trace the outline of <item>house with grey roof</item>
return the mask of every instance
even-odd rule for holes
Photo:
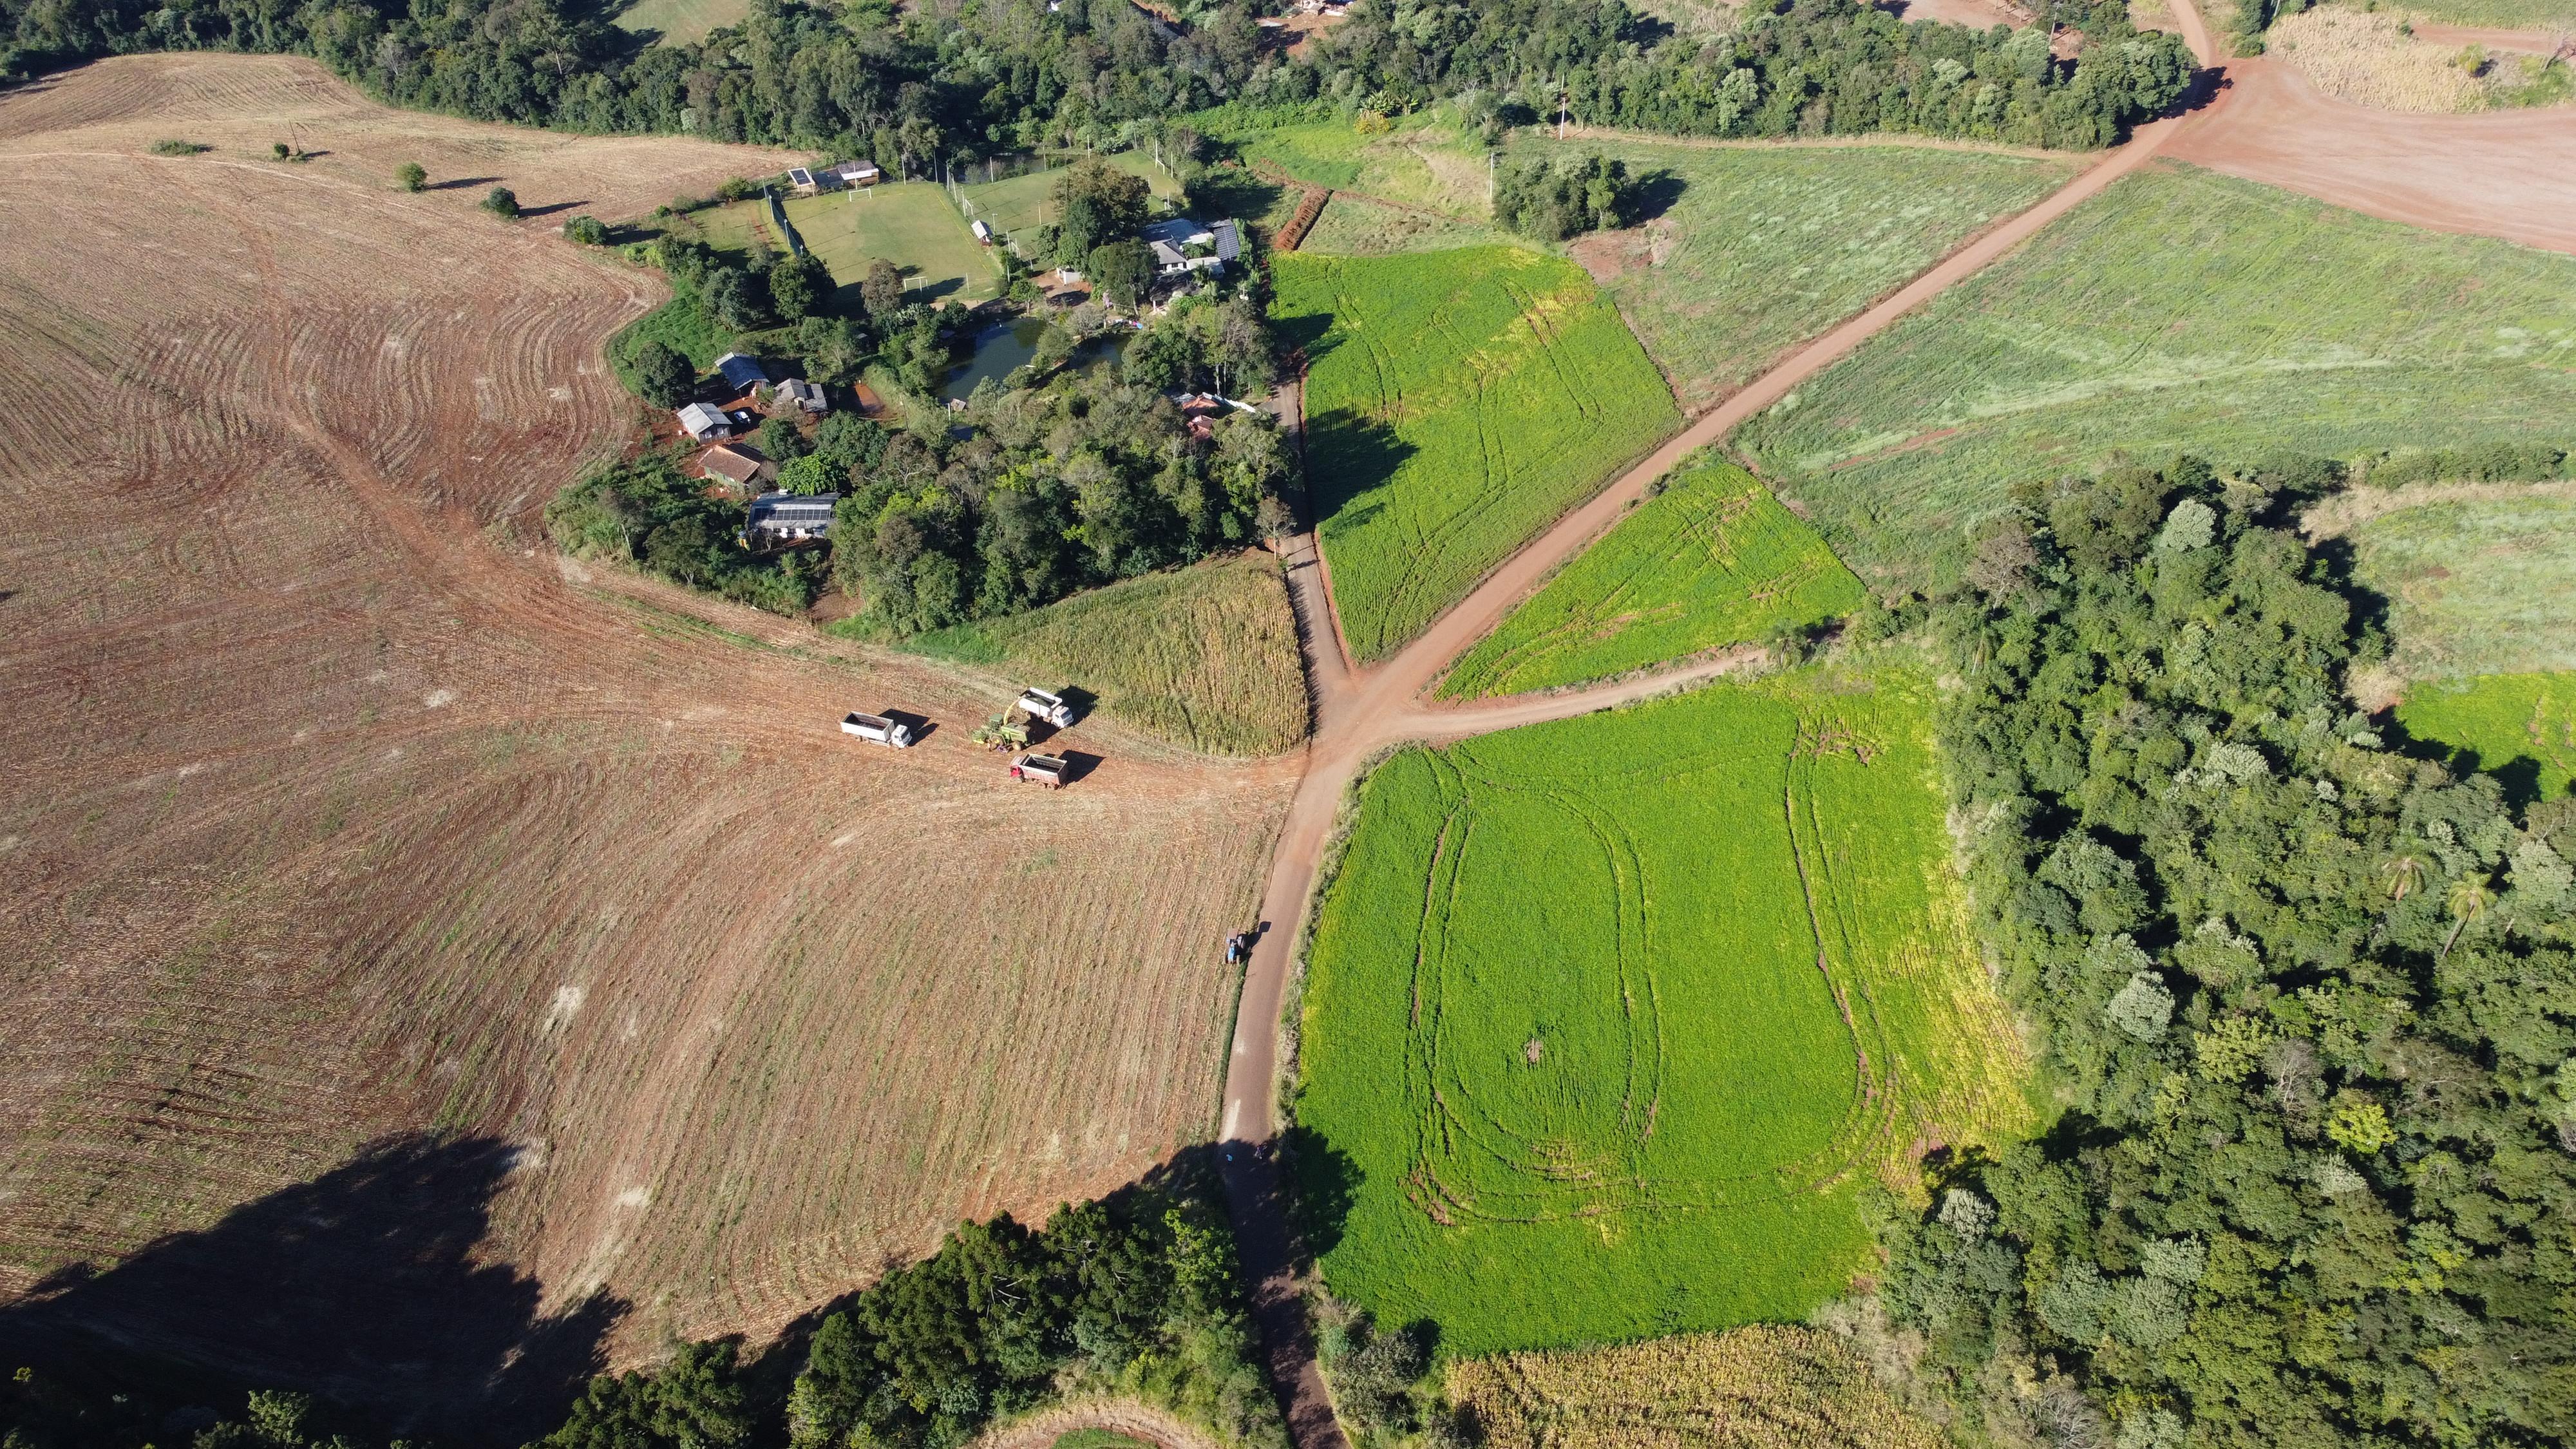
[[[826,537],[840,494],[800,495],[774,491],[759,495],[750,502],[746,533],[752,542],[776,542]]]
[[[755,387],[766,385],[770,381],[757,358],[736,352],[728,353],[717,359],[716,369],[735,396],[746,394]]]
[[[734,436],[734,424],[723,411],[705,404],[692,402],[678,409],[676,415],[680,427],[693,439],[701,441]]]

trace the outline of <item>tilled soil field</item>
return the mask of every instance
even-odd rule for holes
[[[0,1338],[37,1342],[71,1320],[121,1342],[374,1403],[405,1423],[508,1422],[491,1403],[682,1335],[767,1331],[930,1245],[954,1220],[1105,1191],[1209,1130],[1235,988],[1213,945],[1248,912],[1293,779],[1288,766],[1220,767],[1086,724],[1065,742],[1103,761],[1064,793],[1015,786],[963,735],[997,700],[923,664],[828,646],[807,628],[557,562],[536,510],[587,458],[622,445],[635,413],[603,371],[600,339],[659,299],[653,278],[472,208],[480,189],[403,196],[384,180],[404,159],[614,218],[775,159],[688,141],[577,140],[379,110],[298,61],[184,56],[103,63],[0,100],[0,582],[0,1190]],[[834,729],[843,710],[890,706],[940,722],[911,752],[864,747]],[[290,115],[309,164],[257,158]],[[145,154],[164,135],[217,147],[193,158]]]

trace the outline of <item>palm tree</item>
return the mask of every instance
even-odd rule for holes
[[[2445,957],[2467,925],[2482,916],[2496,898],[2489,875],[2473,873],[2464,876],[2452,886],[2446,898],[2446,905],[2456,922],[2454,929],[2437,958],[2437,965]]]
[[[2379,873],[2391,902],[2400,902],[2421,887],[2425,871],[2425,861],[2421,856],[2412,852],[2396,854],[2381,865]]]

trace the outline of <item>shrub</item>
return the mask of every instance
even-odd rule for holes
[[[186,157],[205,153],[213,149],[208,145],[180,139],[163,139],[154,142],[149,149],[152,155],[166,157]]]
[[[646,400],[658,407],[675,408],[686,400],[694,385],[695,370],[686,358],[658,339],[643,342],[632,355],[632,364],[640,391]]]
[[[580,244],[592,246],[602,246],[608,242],[608,229],[594,217],[579,214],[564,223],[563,233],[568,239]]]
[[[423,166],[416,162],[406,162],[396,170],[395,177],[398,185],[406,192],[419,193],[427,186],[428,174]]]
[[[515,220],[520,214],[520,206],[514,192],[507,187],[495,187],[487,195],[481,204],[484,209],[506,220]]]

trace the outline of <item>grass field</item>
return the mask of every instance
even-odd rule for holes
[[[1446,1396],[1473,1416],[1489,1449],[1938,1449],[1948,1442],[1938,1427],[1909,1413],[1873,1379],[1869,1367],[1836,1335],[1807,1327],[1758,1324],[1724,1333],[1686,1335],[1615,1348],[1508,1354],[1456,1363],[1446,1375]]]
[[[1005,236],[1029,226],[1052,223],[1059,218],[1053,192],[1065,168],[1059,167],[1002,180],[962,186],[964,197],[975,208],[971,214]],[[1111,168],[1144,178],[1155,196],[1176,202],[1182,194],[1178,182],[1146,152],[1133,150],[1109,154],[1102,158]]]
[[[1512,160],[1598,153],[1625,160],[1633,173],[1668,172],[1681,186],[1661,216],[1642,227],[1577,241],[1572,252],[1604,284],[1690,412],[1710,406],[1762,371],[1771,360],[1901,285],[1982,228],[2034,203],[2073,175],[2076,161],[1912,147],[1714,148],[1614,140],[1557,141],[1528,131],[1513,138]]]
[[[2396,647],[2391,661],[2400,672],[2416,679],[2576,668],[2576,490],[2550,485],[2514,487],[2462,490],[2479,495],[2409,507],[2361,522],[2350,531],[2359,579],[2390,598]]]
[[[2504,778],[2522,800],[2563,798],[2576,788],[2576,672],[2499,675],[2419,683],[2410,687],[2396,714],[2408,736],[2447,748],[2454,767],[2492,772]]]
[[[855,314],[860,308],[858,291],[872,260],[885,259],[902,268],[917,300],[957,299],[970,305],[1000,295],[1000,271],[991,251],[977,242],[964,220],[933,182],[890,182],[785,201],[785,212],[811,254],[823,259],[839,286],[838,306]],[[735,250],[764,245],[783,251],[786,242],[769,234],[766,202],[755,199],[696,212],[691,219],[709,244]]]
[[[1675,472],[1663,492],[1637,507],[1460,660],[1440,688],[1446,698],[1486,696],[1583,683],[1756,638],[1781,625],[1811,623],[1847,614],[1865,598],[1863,588],[1807,525],[1791,514],[1751,475],[1732,463],[1707,461]]]
[[[0,102],[0,236],[48,241],[0,247],[0,406],[27,412],[85,399],[77,449],[40,430],[0,434],[0,577],[13,627],[0,643],[0,941],[0,1314],[32,1334],[28,1290],[58,1273],[50,1320],[241,1383],[313,1388],[442,1442],[521,1442],[498,1395],[533,1394],[555,1415],[596,1352],[623,1369],[686,1339],[776,1330],[934,1245],[948,1227],[1007,1209],[1027,1222],[1131,1180],[1212,1132],[1237,982],[1214,944],[1250,913],[1291,785],[1277,770],[1178,758],[1108,721],[1072,733],[1101,763],[1062,794],[1018,787],[963,737],[998,692],[922,660],[839,648],[799,626],[555,556],[536,512],[561,481],[631,443],[636,407],[601,367],[600,342],[660,298],[654,276],[476,208],[480,187],[407,196],[387,180],[404,160],[625,216],[777,159],[682,138],[587,138],[374,107],[309,59],[192,53],[107,59]],[[835,730],[844,711],[914,709],[943,727],[911,751],[869,748]],[[285,116],[330,152],[303,166],[223,165],[282,136]],[[178,115],[217,157],[149,158]]]
[[[1573,264],[1520,249],[1494,247],[1372,258],[1287,254],[1274,259],[1274,318],[1310,359],[1305,395],[1310,477],[1344,637],[1357,659],[1381,659],[1412,638],[1512,551],[1671,431],[1680,420],[1660,380],[1617,314]]]
[[[1919,1140],[1979,1141],[2027,1123],[2018,1044],[1970,946],[1962,893],[1952,877],[1925,716],[1928,680],[1810,671],[1395,756],[1365,783],[1351,843],[1318,913],[1303,1004],[1300,1174],[1322,1231],[1326,1283],[1388,1324],[1432,1319],[1445,1349],[1463,1355],[1629,1339],[1805,1316],[1870,1261],[1852,1192],[1869,1172],[1896,1169]]]
[[[738,25],[750,12],[752,0],[637,0],[615,16],[615,25],[630,32],[656,32],[662,42],[680,44],[701,41],[710,31],[722,26]]]
[[[1511,235],[1487,224],[1379,205],[1350,195],[1337,195],[1325,208],[1301,244],[1300,251],[1326,254],[1371,256],[1497,244],[1518,244]]]
[[[1947,575],[1972,524],[1999,506],[2010,481],[2096,467],[2121,448],[2148,458],[2191,449],[2224,466],[2280,449],[2337,457],[2390,446],[2447,447],[2506,440],[2561,441],[2576,410],[2576,259],[2496,241],[2420,231],[2215,174],[2170,167],[2129,176],[1987,272],[1953,289],[1735,434],[1781,493],[1808,506],[1825,537],[1864,576],[1923,584]]]
[[[1026,614],[957,627],[909,639],[904,647],[927,655],[1009,670],[1042,688],[1088,690],[1107,714],[1182,746],[1221,755],[1272,755],[1294,747],[1307,733],[1308,711],[1295,627],[1275,557],[1253,553],[1192,568],[1123,581]]]
[[[1458,128],[1456,114],[1448,108],[1436,106],[1400,119],[1392,131],[1364,135],[1349,120],[1331,119],[1279,127],[1235,129],[1218,120],[1205,134],[1230,146],[1247,166],[1270,166],[1304,182],[1340,190],[1354,190],[1471,219],[1487,214],[1488,159],[1485,146]]]

